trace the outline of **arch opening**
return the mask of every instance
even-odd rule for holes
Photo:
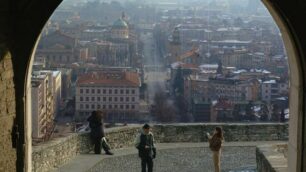
[[[302,90],[300,79],[301,69],[298,65],[298,57],[296,49],[294,45],[292,37],[288,30],[288,26],[284,24],[283,20],[279,17],[279,13],[274,10],[272,5],[267,1],[263,1],[266,6],[274,18],[279,27],[281,31],[287,52],[289,58],[290,76],[290,101],[291,99],[290,106],[291,114],[295,113],[298,114],[298,118],[290,118],[290,126],[298,126],[294,129],[291,127],[289,142],[289,151],[291,145],[291,152],[293,157],[302,157],[302,155],[296,155],[297,152],[293,153],[293,150],[300,149],[301,143],[297,143],[296,141],[298,138],[301,133],[297,131],[300,131],[303,124],[296,125],[300,118],[302,110],[301,109],[301,104],[303,97],[298,93]],[[294,166],[300,169],[299,159],[292,159],[292,163],[288,163],[293,167]],[[117,31],[112,33],[116,34],[116,38],[122,36],[127,37],[126,31]],[[27,95],[30,91],[29,90],[30,86],[30,82],[27,83],[26,89]],[[30,105],[29,103],[31,100],[27,98],[30,96],[25,96],[27,97],[26,105],[27,103],[27,110],[28,110]],[[29,125],[31,120],[27,119],[27,125]],[[30,76],[32,72],[30,72],[28,74],[28,81]],[[33,61],[34,52],[30,60]],[[31,62],[29,66],[30,71],[31,71]],[[123,61],[121,64],[127,63]],[[26,114],[30,114],[29,110]],[[27,131],[28,137],[29,135],[29,131]],[[300,103],[291,103],[292,102],[298,102]],[[30,150],[27,154],[30,155]],[[300,133],[300,134],[295,135],[296,133]],[[58,46],[57,48],[63,48]],[[123,117],[117,117],[120,118],[125,118]],[[69,62],[69,58],[65,58],[68,59]],[[118,101],[120,101],[120,97],[119,99]],[[98,105],[94,106],[97,107]],[[86,90],[83,91],[86,92]],[[103,90],[100,91],[103,92]],[[115,90],[112,91],[115,92]],[[119,107],[120,109],[120,104]],[[30,143],[32,142],[27,142]]]

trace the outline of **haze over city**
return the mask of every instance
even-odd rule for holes
[[[111,125],[133,123],[151,122],[155,123],[206,122],[284,122],[289,119],[288,96],[289,85],[287,56],[285,51],[280,32],[273,19],[261,2],[249,0],[182,0],[178,1],[164,0],[157,1],[141,0],[104,1],[88,0],[66,0],[53,14],[42,32],[35,56],[32,78],[32,95],[33,139],[38,141],[45,140],[62,135],[67,132],[74,132],[86,130],[87,124],[86,120],[93,110],[102,110],[106,114],[104,120]],[[39,119],[44,115],[45,121]]]

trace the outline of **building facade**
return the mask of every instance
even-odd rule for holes
[[[139,96],[140,80],[138,72],[122,71],[100,71],[98,72],[94,72],[88,73],[78,77],[76,89],[76,119],[81,121],[87,118],[93,110],[97,110],[99,109],[106,112],[105,119],[109,121],[113,120],[118,121],[127,120],[131,120],[135,119],[137,114],[139,110]]]
[[[42,56],[46,58],[46,65],[48,66],[55,67],[59,67],[68,66],[72,63],[82,61],[86,61],[88,57],[88,48],[83,47],[82,48],[77,39],[65,34],[58,30],[54,32],[53,33],[43,37],[42,38],[37,48],[36,55],[37,56]]]
[[[40,141],[45,140],[49,137],[51,132],[54,125],[53,120],[54,122],[54,101],[52,93],[52,90],[50,86],[50,77],[47,75],[41,74],[43,75],[36,75],[32,76],[32,80],[31,83],[32,85],[31,89],[32,107],[32,139]]]
[[[289,91],[289,87],[288,83],[284,82],[280,82],[276,80],[270,80],[262,82],[261,87],[261,96],[262,100],[269,102],[270,102],[274,99],[284,96],[288,96]]]

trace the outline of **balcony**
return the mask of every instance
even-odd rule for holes
[[[260,153],[265,149],[261,148],[267,146],[273,147],[273,145],[285,145],[288,138],[288,124],[284,123],[279,123],[275,124],[269,123],[262,123],[244,124],[240,123],[214,124],[198,124],[178,124],[154,125],[153,130],[158,151],[154,166],[156,171],[179,172],[191,171],[196,172],[205,169],[212,172],[213,165],[211,155],[205,135],[206,132],[211,132],[217,125],[223,127],[225,134],[225,141],[222,153],[221,164],[222,170],[235,172],[241,169],[249,169],[254,171],[257,167],[260,170],[275,171],[269,161],[266,160],[266,154]],[[115,156],[99,155],[93,155],[88,133],[77,133],[63,138],[59,138],[34,147],[32,156],[33,162],[32,167],[34,172],[53,171],[66,171],[64,172],[77,171],[103,171],[112,172],[119,171],[134,172],[140,170],[140,160],[138,159],[137,152],[133,145],[134,139],[136,135],[141,127],[140,125],[132,125],[130,126],[106,129],[108,140],[115,153]]]

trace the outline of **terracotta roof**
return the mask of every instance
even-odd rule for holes
[[[217,103],[217,104],[214,105],[214,108],[217,110],[223,110],[227,109],[228,110],[233,109],[234,106],[233,103],[228,100],[223,99],[219,99]]]
[[[180,67],[184,69],[198,69],[198,65],[189,63],[184,63],[179,61],[179,62],[172,63],[171,66],[173,69],[178,69],[176,68]]]
[[[180,64],[180,67],[184,69],[192,69],[192,68],[196,69],[199,67],[197,65],[188,63],[182,63],[184,64]]]
[[[60,30],[57,30],[55,31],[49,35],[46,36],[49,37],[56,35],[55,36],[57,35],[65,37],[71,39],[75,39],[75,38],[65,33]]]
[[[199,49],[197,48],[193,48],[192,50],[188,51],[181,55],[180,55],[179,59],[182,60],[183,60],[189,57],[194,58],[198,58],[199,56],[199,51],[198,53]]]
[[[139,87],[140,83],[139,76],[137,72],[123,71],[100,71],[98,72],[93,72],[89,73],[79,76],[77,82],[77,86],[88,86],[92,85],[97,86],[122,86]]]

